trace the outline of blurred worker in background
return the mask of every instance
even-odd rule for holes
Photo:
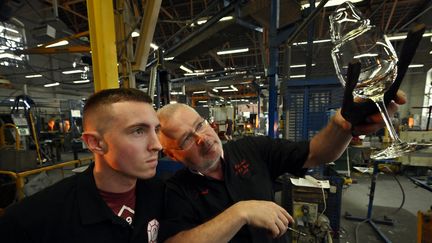
[[[54,118],[50,118],[48,122],[47,121],[48,131],[54,131],[55,129],[55,124],[56,122]]]
[[[159,122],[152,106],[152,100],[148,95],[136,89],[109,89],[98,92],[88,99],[84,108],[84,131],[82,137],[94,156],[94,161],[86,171],[67,178],[48,188],[9,207],[0,219],[0,234],[3,242],[138,242],[156,242],[163,202],[163,184],[159,181],[151,178],[155,176],[158,157],[158,153],[162,148],[157,136],[159,129]]]
[[[285,239],[274,239],[282,236],[286,232],[288,225],[294,221],[285,209],[274,203],[274,194],[273,183],[277,177],[287,172],[302,177],[308,168],[315,167],[335,160],[340,157],[352,138],[352,133],[366,134],[374,132],[384,126],[380,113],[368,117],[369,123],[354,127],[344,119],[339,111],[332,118],[328,125],[309,141],[293,142],[282,139],[272,139],[268,137],[246,137],[233,141],[229,141],[223,145],[215,132],[201,116],[192,108],[184,104],[169,104],[158,111],[158,115],[161,125],[160,140],[167,155],[188,167],[179,171],[167,181],[167,191],[165,200],[167,221],[162,229],[160,240],[169,239],[165,242],[255,242],[259,243],[283,241]],[[392,102],[387,108],[392,115],[397,109],[396,103]],[[399,105],[405,103],[404,94],[394,98]]]
[[[227,118],[226,117],[225,126],[225,130],[226,128],[225,135],[226,139],[228,140],[232,140],[233,126],[233,121],[231,119]]]

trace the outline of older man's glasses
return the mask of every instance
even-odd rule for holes
[[[195,141],[195,137],[198,135],[202,134],[205,131],[209,124],[208,124],[207,120],[204,119],[200,122],[199,122],[195,128],[195,130],[187,135],[181,142],[178,149],[176,150],[186,150],[190,148]]]

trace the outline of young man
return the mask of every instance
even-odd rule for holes
[[[291,142],[281,139],[271,139],[267,137],[247,137],[222,145],[216,133],[194,109],[184,104],[170,104],[158,111],[161,127],[160,140],[167,155],[173,159],[182,163],[188,168],[177,172],[167,183],[166,204],[165,212],[168,217],[160,239],[169,239],[165,242],[260,242],[277,242],[286,231],[289,223],[293,223],[293,219],[284,209],[272,202],[274,198],[273,181],[280,175],[286,172],[301,176],[309,168],[333,161],[341,155],[352,138],[351,124],[344,119],[339,112],[333,117],[328,125],[309,142]],[[384,126],[378,114],[369,118],[370,124],[356,127],[355,131],[366,135]],[[392,102],[388,110],[394,112],[398,106]],[[405,103],[404,97],[400,97],[397,103]]]
[[[82,137],[93,154],[95,162],[83,173],[69,177],[46,189],[11,206],[0,219],[0,233],[2,242],[151,242],[156,242],[162,208],[163,192],[163,187],[161,182],[151,178],[155,175],[158,158],[158,152],[162,148],[157,136],[160,125],[152,105],[152,100],[144,93],[135,89],[109,89],[100,91],[89,98],[84,108],[84,118],[83,122],[84,130]]]

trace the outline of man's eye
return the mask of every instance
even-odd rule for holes
[[[197,133],[198,132],[201,131],[203,127],[203,123],[199,123],[196,128]]]
[[[140,135],[144,133],[144,129],[142,128],[138,128],[134,130],[134,133]]]
[[[182,145],[183,146],[187,145],[187,144],[191,141],[192,137],[190,134],[183,140]]]

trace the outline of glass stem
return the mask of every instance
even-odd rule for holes
[[[402,143],[397,134],[391,121],[387,111],[386,106],[384,102],[384,98],[382,97],[379,98],[372,101],[374,101],[374,102],[377,106],[385,123],[390,136],[392,138],[393,142],[398,144]]]

